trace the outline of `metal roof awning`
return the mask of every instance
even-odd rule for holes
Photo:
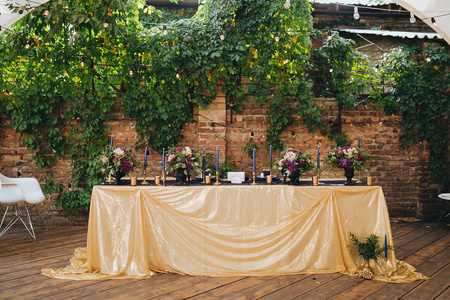
[[[405,38],[412,38],[425,39],[423,38],[432,39],[443,39],[442,36],[435,32],[418,32],[398,31],[380,30],[358,29],[334,29],[337,31],[341,32],[345,32],[357,34],[365,34],[383,36],[387,36]]]

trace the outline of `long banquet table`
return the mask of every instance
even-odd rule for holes
[[[87,251],[78,248],[79,263],[64,269],[43,269],[42,274],[53,277],[79,279],[150,277],[159,272],[170,272],[182,274],[215,276],[272,275],[340,272],[356,276],[363,262],[360,256],[350,249],[350,232],[362,239],[373,233],[379,236],[383,246],[385,234],[389,245],[393,245],[388,212],[382,189],[378,186],[319,186],[253,185],[237,186],[230,185],[208,186],[201,185],[180,187],[132,186],[95,186],[92,195],[88,232]],[[424,278],[407,264],[396,260],[394,251],[388,251],[388,259],[373,265],[376,278],[381,280],[406,282]]]

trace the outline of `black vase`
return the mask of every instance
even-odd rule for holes
[[[114,184],[117,185],[123,185],[123,183],[121,179],[123,179],[121,178],[127,174],[123,173],[125,172],[119,171],[117,172],[116,172],[114,176],[115,178],[115,180]]]
[[[354,169],[352,168],[344,168],[345,172],[345,176],[347,179],[346,183],[344,184],[347,185],[353,185],[352,179],[354,176]]]
[[[186,180],[187,176],[184,172],[184,169],[181,168],[176,170],[176,184],[179,185],[185,185]]]
[[[295,185],[297,185],[299,182],[300,172],[301,171],[297,170],[295,171],[288,176],[290,180],[290,184]]]

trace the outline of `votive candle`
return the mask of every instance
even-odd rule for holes
[[[144,161],[144,170],[146,170],[147,162],[147,147],[145,148]]]
[[[257,172],[255,170],[255,148],[253,148],[253,172]]]

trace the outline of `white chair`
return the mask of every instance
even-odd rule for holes
[[[12,218],[6,226],[0,233],[0,237],[10,229],[16,222],[20,220],[32,237],[36,240],[36,236],[33,227],[27,204],[37,204],[44,201],[45,197],[36,178],[9,178],[1,174],[0,175],[0,203],[6,204],[7,206],[0,224],[0,229],[1,229],[9,208],[15,211],[14,212]],[[24,204],[29,225],[27,225],[23,218],[25,216],[19,206],[19,202]],[[37,212],[43,226],[42,218],[38,210]]]
[[[443,217],[447,210],[449,206],[450,202],[450,193],[443,193],[438,195],[438,197],[442,199],[447,201],[445,207],[440,216],[437,222],[438,225],[439,223],[443,218],[447,218],[450,214],[450,213],[449,213]]]

